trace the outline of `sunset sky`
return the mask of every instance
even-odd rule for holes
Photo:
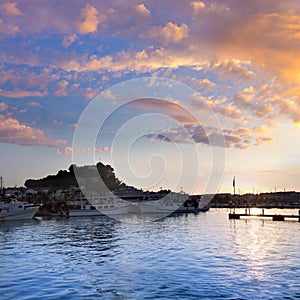
[[[130,184],[147,189],[171,188],[177,190],[182,188],[188,192],[232,192],[232,178],[236,176],[237,193],[292,190],[300,191],[300,2],[295,0],[282,0],[156,1],[115,0],[107,1],[0,1],[0,67],[0,173],[6,186],[23,185],[27,178],[40,178],[66,168],[73,162],[80,164],[91,164],[101,160],[112,165],[120,179]],[[205,188],[213,162],[217,159],[217,183],[212,187]],[[93,129],[96,136],[95,143],[84,143]],[[89,124],[84,134],[74,139],[88,119]]]

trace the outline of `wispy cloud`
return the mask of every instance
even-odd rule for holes
[[[65,154],[72,154],[75,152],[76,154],[83,153],[96,153],[100,154],[113,151],[113,149],[107,146],[105,146],[101,148],[95,148],[97,147],[91,148],[87,148],[81,149],[77,148],[73,149],[72,147],[68,146],[67,147],[59,148],[57,149],[56,153],[60,155]]]
[[[38,91],[20,90],[8,91],[10,90],[4,90],[0,89],[0,95],[6,97],[11,98],[15,98],[32,97],[41,97],[46,95],[47,93],[47,91],[42,92]]]

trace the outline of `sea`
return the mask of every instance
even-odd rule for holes
[[[229,210],[215,208],[203,213],[173,216],[155,220],[129,215],[125,221],[115,220],[107,217],[63,218],[7,222],[0,222],[0,299],[167,299],[300,299],[300,223],[296,220],[289,220],[282,222],[269,219],[249,218],[231,221],[228,217]],[[292,211],[280,210],[281,214],[298,214],[298,210]]]

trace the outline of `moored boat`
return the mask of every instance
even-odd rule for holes
[[[8,198],[0,198],[0,220],[2,221],[17,220],[25,220],[32,219],[40,206],[41,205],[28,204],[30,203],[19,201],[12,197]]]
[[[211,195],[194,196],[190,196],[187,194],[182,192],[180,193],[170,192],[162,197],[162,198],[158,200],[146,201],[140,201],[133,203],[139,208],[139,212],[143,214],[152,213],[161,213],[165,214],[178,213],[191,213],[204,212],[209,210],[208,203],[211,199]]]
[[[66,204],[62,209],[56,214],[60,216],[73,217],[82,217],[97,216],[101,216],[108,215],[106,216],[117,215],[122,215],[130,213],[135,212],[135,207],[131,203],[121,199],[110,192],[110,193],[101,194],[96,196],[88,197],[83,201],[81,197],[80,201],[80,205],[75,208],[71,205],[67,206]]]

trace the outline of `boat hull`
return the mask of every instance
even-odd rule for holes
[[[35,206],[26,208],[25,209],[24,211],[20,211],[9,213],[0,213],[0,220],[3,221],[7,221],[22,220],[26,220],[33,219],[33,218],[37,211],[39,207],[40,206]]]
[[[122,215],[127,214],[132,211],[130,211],[129,206],[123,206],[119,207],[115,207],[111,209],[102,209],[101,211],[99,207],[99,209],[89,210],[82,209],[74,210],[69,210],[69,212],[68,216],[71,217],[85,217],[94,216],[103,216],[108,215],[106,216],[117,215]]]
[[[105,215],[101,212],[97,210],[70,210],[69,213],[69,217],[82,217],[97,216],[101,216]]]

